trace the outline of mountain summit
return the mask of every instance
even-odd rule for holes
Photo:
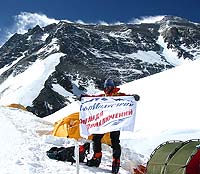
[[[52,24],[42,28],[38,25],[31,29],[25,34],[14,34],[0,49],[0,104],[5,105],[13,103],[18,103],[26,106],[28,110],[41,117],[51,114],[72,102],[82,93],[94,93],[103,89],[102,85],[105,78],[110,77],[114,79],[118,85],[148,76],[174,67],[188,61],[192,61],[200,57],[200,25],[179,17],[171,16],[166,16],[161,20],[154,23],[131,24],[109,25],[99,25],[72,23],[61,21],[57,24]]]

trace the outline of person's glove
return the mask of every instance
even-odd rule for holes
[[[136,94],[132,95],[134,96],[135,101],[139,101],[140,100],[140,96]]]

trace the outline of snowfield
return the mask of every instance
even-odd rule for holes
[[[121,138],[122,152],[120,174],[131,174],[132,168],[139,164],[145,164],[148,160],[151,153],[159,144],[169,140],[181,140],[198,139],[200,136],[200,130],[199,126],[200,118],[199,101],[200,95],[199,91],[200,87],[199,79],[200,69],[200,59],[193,62],[184,64],[172,69],[121,86],[121,91],[130,94],[139,94],[141,98],[137,105],[135,128],[134,132],[121,132]],[[0,174],[65,174],[63,173],[73,174],[77,173],[76,164],[71,165],[71,163],[58,161],[49,159],[45,152],[54,146],[71,146],[74,141],[70,139],[53,137],[49,134],[53,129],[54,122],[70,114],[79,110],[79,103],[76,102],[45,118],[39,118],[29,112],[18,109],[10,108],[3,106],[0,107],[0,166]],[[79,174],[97,174],[110,173],[112,156],[112,150],[108,145],[103,145],[103,156],[100,168],[95,167],[91,168],[87,167],[84,163],[80,163]],[[78,143],[83,143],[83,140]]]
[[[0,107],[0,127],[1,131],[0,135],[1,139],[0,146],[1,144],[0,155],[0,163],[1,167],[0,169],[0,173],[5,174],[56,174],[63,174],[67,172],[69,174],[76,174],[76,164],[71,165],[71,162],[63,162],[49,159],[45,152],[54,146],[60,147],[61,146],[67,147],[73,145],[73,140],[64,138],[60,138],[54,137],[50,135],[41,135],[44,133],[50,132],[53,128],[52,124],[41,119],[28,112],[22,110],[16,109],[12,109],[4,107]],[[112,152],[110,147],[104,144],[103,149],[103,157],[101,166],[98,168],[91,168],[87,167],[84,163],[80,163],[80,167],[79,174],[85,173],[89,174],[95,173],[99,174],[104,173],[108,173],[111,168],[111,154]],[[138,160],[141,157],[133,151],[125,147],[122,159],[122,165],[127,169],[133,167],[134,163],[135,162],[130,159],[134,158]],[[122,168],[120,173],[125,174],[130,173]],[[83,140],[78,143],[83,143]]]

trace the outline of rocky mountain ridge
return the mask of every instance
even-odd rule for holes
[[[32,112],[41,117],[48,115],[64,107],[82,93],[90,93],[96,91],[102,90],[102,85],[105,78],[110,77],[114,79],[118,85],[148,76],[172,68],[185,62],[194,60],[200,57],[200,24],[193,23],[185,19],[173,16],[165,16],[162,20],[155,23],[108,25],[91,25],[72,23],[61,21],[57,24],[52,24],[42,28],[38,25],[31,29],[25,34],[14,34],[0,49],[0,90],[1,94],[0,103],[5,104],[5,96],[9,94],[10,86],[5,84],[10,77],[16,77],[24,73],[38,61],[50,61],[52,55],[58,55],[54,70],[46,76],[43,80],[43,86],[38,92],[36,97],[27,104],[22,100],[13,101],[24,105]],[[62,88],[68,93],[64,95],[55,90],[56,85]]]

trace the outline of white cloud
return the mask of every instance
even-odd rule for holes
[[[21,12],[19,15],[15,16],[16,26],[15,24],[16,32],[20,34],[24,34],[28,29],[34,27],[36,25],[40,25],[38,26],[43,27],[53,23],[57,23],[60,21],[52,18],[48,18],[46,15],[42,14],[34,13],[25,12]]]
[[[163,16],[142,16],[144,17],[133,19],[133,21],[132,19],[130,23],[136,24],[147,23],[154,23],[163,19],[165,17]]]
[[[6,34],[6,39],[4,40],[8,40],[14,33],[23,34],[27,32],[28,30],[29,29],[35,27],[36,25],[40,25],[38,26],[43,27],[53,23],[57,23],[60,21],[52,18],[48,18],[46,15],[42,14],[26,12],[22,12],[18,15],[14,16],[14,24],[12,28],[7,29]],[[2,40],[1,42],[3,42]]]
[[[108,26],[109,24],[107,22],[103,21],[99,21],[100,26],[101,25],[105,25]]]
[[[84,25],[87,25],[89,23],[86,23],[82,20],[78,20],[74,22]]]

